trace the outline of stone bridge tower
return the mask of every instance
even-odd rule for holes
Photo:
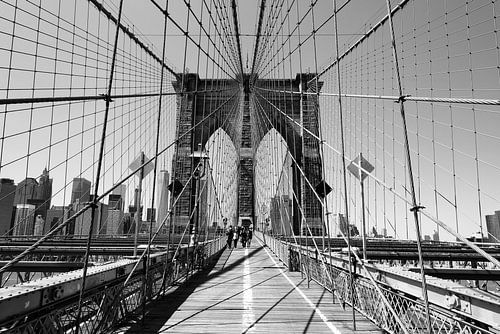
[[[183,79],[173,83],[177,96],[177,139],[173,163],[173,180],[185,186],[199,160],[193,154],[206,144],[211,135],[220,128],[228,134],[239,154],[238,169],[238,206],[237,213],[240,218],[249,217],[255,221],[254,184],[254,155],[257,147],[265,134],[274,127],[286,141],[291,154],[299,166],[293,165],[293,188],[295,195],[293,199],[293,232],[300,235],[302,216],[298,205],[302,205],[305,218],[311,226],[321,226],[322,213],[320,204],[308,186],[304,184],[301,169],[311,184],[316,185],[321,182],[322,166],[317,140],[303,131],[289,119],[283,116],[278,109],[285,111],[288,116],[299,124],[303,122],[305,128],[315,134],[319,133],[318,105],[316,95],[306,94],[291,94],[284,98],[257,88],[267,86],[271,83],[274,89],[312,92],[316,87],[307,87],[307,82],[313,75],[297,75],[295,79],[279,80],[256,80],[253,85],[249,85],[249,79],[246,75],[240,84],[231,79],[224,80],[200,79],[197,74],[186,74]],[[196,186],[192,181],[178,200],[174,213],[174,220],[178,230],[173,232],[181,233],[190,222],[189,218],[196,200]],[[259,121],[260,116],[251,107],[253,99],[258,99],[260,105],[270,121],[260,123],[266,128],[264,133],[252,130],[252,125]],[[193,127],[204,119],[202,125]]]

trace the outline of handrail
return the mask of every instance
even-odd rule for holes
[[[433,326],[443,325],[445,329],[460,328],[461,332],[482,333],[493,333],[485,328],[481,328],[475,324],[481,323],[486,327],[499,329],[498,310],[500,306],[500,299],[491,296],[476,289],[471,289],[449,281],[433,278],[429,283],[429,300],[432,304],[432,310],[431,315]],[[398,311],[400,316],[408,326],[408,331],[412,332],[424,324],[423,319],[425,309],[421,299],[420,279],[418,274],[394,267],[365,263],[365,267],[377,280],[384,294]],[[265,235],[266,245],[278,256],[285,266],[290,266],[289,259],[299,260],[299,256],[292,257],[293,253],[300,253],[300,259],[305,262],[300,265],[294,265],[295,268],[308,268],[309,278],[331,291],[336,288],[336,296],[343,296],[343,301],[349,304],[353,301],[348,288],[347,255],[340,253],[334,254],[330,257],[327,251],[321,254],[327,260],[327,264],[332,270],[335,282],[333,287],[325,276],[323,267],[317,259],[319,255],[309,247],[288,242]],[[372,285],[366,277],[359,263],[354,263],[355,269],[354,281],[356,294],[355,303],[355,308],[382,328],[392,333],[397,333],[398,329],[393,321],[389,321],[391,316],[380,302],[376,300]],[[445,308],[446,300],[449,295],[455,295],[459,301],[460,308]]]
[[[137,266],[132,274],[132,278],[127,286],[123,287],[123,282],[135,267],[136,259],[130,258],[107,264],[89,267],[84,302],[84,306],[92,309],[93,300],[103,300],[111,301],[116,299],[120,303],[125,303],[126,312],[118,314],[113,313],[113,322],[105,324],[107,328],[124,319],[141,305],[142,294],[145,293],[149,301],[153,300],[164,293],[165,288],[175,282],[187,277],[187,275],[207,266],[210,261],[216,258],[224,248],[225,242],[221,238],[202,242],[195,246],[183,246],[177,256],[172,260],[173,250],[158,253],[151,255],[151,264],[149,268],[148,282],[144,282],[145,272],[145,266]],[[50,317],[57,317],[62,313],[68,315],[72,313],[80,291],[80,285],[82,270],[77,270],[0,289],[0,331],[16,329],[21,332],[37,332],[37,327],[44,323],[43,318]],[[114,305],[107,305],[108,309],[101,307],[92,316],[82,320],[81,326],[85,326],[90,332],[99,326],[101,321],[108,321],[109,317],[104,317]],[[67,318],[68,323],[52,323],[57,327],[72,328],[77,327]],[[135,304],[131,306],[131,300],[139,301]],[[132,294],[137,297],[131,298]]]

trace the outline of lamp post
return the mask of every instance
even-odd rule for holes
[[[208,156],[205,152],[201,150],[201,144],[199,145],[200,149],[198,151],[193,153],[192,157],[200,159],[196,169],[193,174],[193,178],[196,180],[195,191],[195,202],[196,200],[195,208],[196,212],[193,216],[194,219],[193,224],[191,227],[190,246],[196,246],[198,243],[198,235],[200,216],[200,200],[198,199],[200,190],[201,183],[201,179],[205,176],[206,172],[206,163]]]

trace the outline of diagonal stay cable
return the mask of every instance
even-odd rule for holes
[[[394,309],[390,304],[381,290],[378,284],[375,280],[372,275],[368,270],[365,263],[357,254],[357,253],[350,250],[350,254],[352,254],[361,265],[368,277],[371,282],[384,303],[393,315],[404,333],[408,334],[407,330],[404,326],[401,320]],[[322,206],[327,210],[324,204],[320,199],[320,197],[316,190],[309,181],[305,175],[304,171],[300,167],[295,159],[290,155],[293,161],[297,167],[304,177],[312,192],[319,201]],[[314,238],[312,238],[316,248],[321,255],[323,260],[324,256],[324,252],[320,251],[315,242]],[[346,235],[339,229],[340,233],[342,237],[347,243],[348,239]],[[352,305],[354,308],[354,301]],[[271,121],[268,119],[269,123]]]
[[[0,274],[6,271],[21,260],[30,253],[54,235],[73,220],[82,215],[87,210],[91,208],[92,204],[86,204],[84,207],[50,231],[21,253],[14,258],[10,260],[4,266],[0,268]],[[211,113],[194,125],[188,129],[176,139],[159,152],[159,155],[161,155],[193,130],[202,124],[237,95],[237,91],[220,105]],[[148,164],[152,162],[157,157],[155,156],[148,160],[131,173],[102,194],[96,198],[96,203],[100,201],[112,192],[117,187],[129,179],[137,173]]]
[[[491,255],[452,229],[448,225],[431,214],[424,208],[419,211],[428,218],[464,243],[472,249],[495,265],[498,268],[500,268],[500,261],[499,261]],[[378,184],[385,188],[401,200],[411,205],[411,201],[404,196],[397,192],[396,192],[394,188],[388,185],[382,180],[377,177],[371,172],[368,171],[358,164],[354,162],[352,162],[355,167],[360,168],[362,172],[367,174],[371,178]],[[272,103],[259,93],[256,93],[265,100],[274,108],[285,115],[289,120],[301,128],[301,124],[292,119],[289,115],[287,115]],[[343,156],[340,151],[339,151],[325,141],[324,145],[330,149],[344,160],[351,161],[347,156]],[[306,128],[302,129],[317,140],[321,140],[319,137]],[[261,89],[256,87],[254,88]]]

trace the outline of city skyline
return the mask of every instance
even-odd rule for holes
[[[28,177],[16,184],[13,179],[5,178],[0,178],[0,235],[43,235],[47,233],[63,220],[68,220],[76,212],[85,207],[92,197],[91,191],[92,181],[79,177],[73,179],[71,185],[71,200],[63,205],[52,203],[52,179],[48,170],[45,167],[39,179]],[[118,185],[112,194],[107,195],[107,201],[100,202],[96,212],[97,221],[91,234],[127,234],[130,232],[125,230],[123,224],[124,215],[136,212],[127,212],[129,208],[125,204],[125,199],[121,196],[126,193],[126,185]],[[87,211],[66,227],[62,233],[67,234],[83,235],[88,234],[90,222],[90,210]],[[163,178],[159,177],[157,205],[163,208],[163,215],[167,214],[168,203],[163,203],[168,201],[168,171],[161,171]],[[143,214],[148,221],[154,213],[153,221],[156,221],[156,215],[161,214],[155,209],[148,208]]]

